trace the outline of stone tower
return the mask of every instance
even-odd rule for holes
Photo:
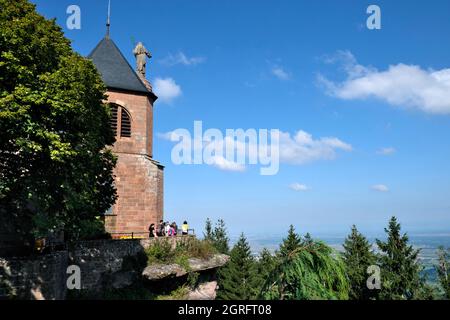
[[[88,57],[93,61],[107,87],[107,103],[111,105],[112,115],[111,125],[116,135],[116,142],[113,147],[113,151],[118,158],[115,174],[115,185],[117,189],[118,198],[115,204],[105,215],[105,223],[107,231],[115,237],[134,232],[136,236],[147,236],[149,225],[163,219],[163,166],[153,159],[153,105],[157,98],[153,92],[150,84],[145,78],[145,71],[139,73],[134,70],[110,37],[109,33],[100,42]]]

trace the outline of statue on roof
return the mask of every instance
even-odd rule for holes
[[[133,52],[136,58],[137,68],[137,72],[145,78],[146,72],[146,57],[151,58],[152,56],[150,52],[146,49],[142,43],[143,42],[139,42],[135,48]]]

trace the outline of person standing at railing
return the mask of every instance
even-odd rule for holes
[[[176,233],[173,222],[170,226],[169,224],[169,230],[168,228],[167,236],[172,237],[172,236],[176,236]]]
[[[176,223],[177,222],[173,222],[171,226],[172,226],[173,230],[174,230],[173,235],[176,236],[178,232],[178,227]]]
[[[189,226],[187,222],[188,221],[184,221],[182,225],[182,235],[188,235]]]
[[[158,237],[157,233],[155,229],[155,225],[156,224],[152,223],[149,228],[149,237],[152,238],[156,238]]]
[[[169,223],[170,222],[165,222],[164,228],[164,232],[165,236],[169,236],[169,232],[171,227]]]
[[[158,227],[157,234],[157,236],[164,236],[164,224],[163,220],[160,220]]]

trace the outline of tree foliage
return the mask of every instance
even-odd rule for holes
[[[247,300],[256,299],[258,287],[258,277],[255,260],[251,254],[250,247],[244,235],[242,234],[230,253],[230,259],[226,266],[221,269],[220,268],[218,280],[219,289],[217,295],[217,299],[228,300]]]
[[[282,244],[280,246],[278,253],[278,255],[282,257],[286,257],[292,252],[301,246],[301,238],[295,231],[294,225],[290,225],[288,232],[287,238],[283,240]]]
[[[258,289],[259,293],[261,291],[265,283],[269,277],[272,272],[274,271],[277,266],[278,260],[277,256],[273,254],[266,248],[264,248],[259,255],[258,259],[256,263],[256,267],[259,280]]]
[[[47,20],[35,12],[35,6],[24,0],[0,0],[0,127],[2,131],[0,138],[0,214],[8,223],[8,230],[30,240],[34,236],[45,236],[51,231],[64,230],[69,238],[76,239],[82,232],[82,224],[96,223],[95,216],[105,212],[114,202],[116,197],[112,172],[116,159],[106,147],[114,142],[114,137],[109,125],[109,110],[103,103],[105,88],[93,63],[72,51],[70,44],[54,20]]]
[[[444,249],[444,247],[440,247],[438,251],[438,264],[435,268],[437,272],[438,276],[439,282],[444,293],[444,296],[446,299],[450,299],[450,249]]]
[[[330,299],[348,299],[349,285],[344,264],[337,253],[323,242],[317,241],[310,239],[304,240],[286,255],[279,255],[278,261],[276,266],[267,279],[261,293],[261,298],[272,300],[307,300]],[[292,235],[283,242],[282,246],[285,250],[287,243],[297,243],[296,240],[292,242],[287,239],[298,239]],[[290,233],[294,232],[291,227]]]
[[[366,238],[357,230],[356,226],[352,226],[351,233],[345,240],[344,245],[343,260],[346,266],[347,273],[350,283],[350,298],[356,300],[365,300],[370,298],[374,298],[376,294],[376,290],[369,290],[366,283],[368,277],[367,270],[369,266],[376,264],[376,256],[371,249],[370,245]]]
[[[380,299],[387,300],[392,300],[415,299],[417,294],[424,288],[423,280],[420,276],[421,267],[417,260],[420,250],[415,250],[409,243],[409,237],[405,234],[401,235],[401,226],[397,221],[396,217],[392,217],[389,222],[388,228],[384,228],[387,235],[387,241],[376,240],[377,245],[381,252],[378,258],[381,271],[381,275],[382,287],[380,293]]]
[[[203,234],[205,240],[212,242],[213,240],[213,231],[211,219],[207,218],[205,224],[205,230]]]

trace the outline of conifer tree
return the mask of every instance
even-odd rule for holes
[[[290,225],[288,232],[288,235],[286,239],[283,239],[283,242],[281,243],[278,255],[282,257],[286,257],[292,252],[296,249],[300,247],[302,240],[301,242],[301,238],[295,231],[294,225]]]
[[[302,243],[305,245],[309,245],[313,243],[313,239],[310,233],[309,232],[307,233],[306,234],[302,240]]]
[[[350,299],[359,300],[364,300],[375,297],[376,291],[367,289],[367,277],[368,279],[367,269],[370,265],[374,265],[376,262],[376,256],[372,251],[369,243],[365,237],[358,231],[354,224],[351,230],[351,234],[347,237],[343,246],[344,247],[343,260],[346,266],[347,273],[350,283],[350,293],[349,295]]]
[[[208,217],[205,224],[205,230],[203,234],[204,235],[204,239],[211,242],[213,241],[213,236],[212,223],[210,219]]]
[[[217,296],[218,299],[227,300],[250,300],[255,298],[257,294],[258,274],[257,276],[255,260],[251,254],[250,247],[243,233],[231,251],[229,262],[219,271],[218,278],[219,288]]]
[[[215,247],[220,253],[227,254],[229,253],[229,240],[225,223],[223,219],[219,219],[216,224],[216,225],[212,234],[214,248]]]
[[[279,260],[276,255],[272,254],[271,253],[267,248],[265,248],[260,252],[259,257],[256,266],[259,282],[258,287],[258,291],[260,292],[270,275],[275,269]]]
[[[392,217],[387,228],[384,229],[388,236],[387,241],[376,240],[377,245],[381,252],[379,256],[379,262],[381,270],[381,284],[380,299],[387,300],[415,299],[415,293],[420,292],[424,285],[423,280],[420,276],[421,268],[417,260],[418,256],[420,250],[415,250],[412,246],[408,244],[410,238],[405,234],[401,235],[401,226],[397,221],[396,217]]]
[[[435,266],[440,284],[443,290],[445,299],[450,299],[450,253],[449,255],[450,249],[444,249],[444,247],[440,247],[438,251],[438,264],[439,265]]]

